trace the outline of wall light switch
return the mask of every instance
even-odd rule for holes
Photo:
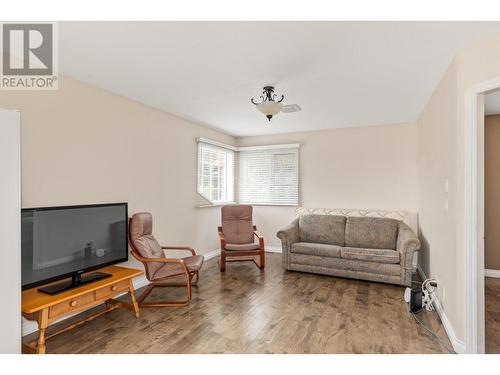
[[[447,179],[445,179],[444,184],[444,192],[447,193],[449,192],[449,180]]]

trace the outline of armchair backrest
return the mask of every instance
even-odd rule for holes
[[[222,225],[222,229],[226,242],[232,244],[245,244],[254,242],[253,227],[252,217],[253,207],[250,205],[229,205],[221,207]]]
[[[152,234],[152,215],[148,212],[141,212],[133,215],[130,220],[129,231],[130,240],[132,245],[143,258],[164,258],[165,256],[161,247]]]

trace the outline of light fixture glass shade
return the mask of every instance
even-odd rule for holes
[[[260,111],[267,116],[271,115],[271,116],[276,114],[280,112],[283,106],[281,102],[269,101],[265,101],[256,105],[258,110]]]

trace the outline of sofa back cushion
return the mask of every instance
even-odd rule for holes
[[[356,217],[347,217],[345,235],[345,246],[349,247],[379,249],[396,249],[397,238],[399,221],[394,219],[384,218]]]
[[[299,218],[299,237],[301,242],[317,243],[332,244],[330,245],[344,246],[345,238],[345,228],[346,218],[345,216],[325,215],[318,215],[312,214],[310,215],[301,215]]]

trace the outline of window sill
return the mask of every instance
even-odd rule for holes
[[[201,205],[197,205],[196,208],[218,207],[219,207],[227,205],[244,204],[245,204],[253,206],[264,206],[275,207],[298,207],[301,205],[297,204],[282,204],[262,203],[246,203],[226,202],[221,202],[223,203],[207,204]]]
[[[275,203],[277,204],[269,203],[243,203],[241,204],[246,204],[254,206],[260,206],[279,207],[299,207],[299,204],[281,204]]]
[[[202,208],[215,207],[219,207],[227,205],[233,205],[237,203],[235,202],[219,202],[221,203],[207,204],[197,205],[196,208]]]

